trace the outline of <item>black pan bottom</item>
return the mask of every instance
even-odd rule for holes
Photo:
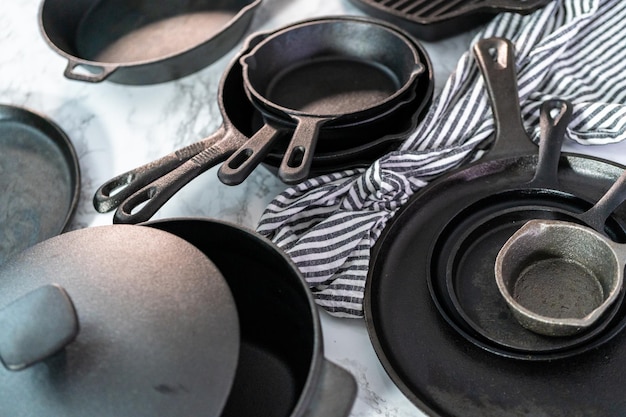
[[[489,200],[494,196],[517,192],[533,178],[536,167],[536,155],[476,164],[434,182],[406,203],[387,226],[373,252],[365,295],[365,314],[372,343],[383,365],[394,382],[415,405],[433,416],[486,417],[546,415],[561,417],[576,415],[595,416],[626,416],[626,400],[620,386],[626,364],[626,334],[620,330],[626,313],[623,302],[603,331],[577,345],[524,352],[506,345],[502,338],[498,345],[468,325],[458,310],[479,323],[483,315],[496,301],[478,286],[468,284],[480,270],[489,271],[493,266],[476,265],[470,258],[478,246],[472,246],[472,239],[479,236],[487,214],[498,216],[510,207],[506,200]],[[525,206],[588,209],[604,194],[621,174],[622,168],[605,161],[579,156],[561,156],[558,174],[559,191],[555,193],[529,192]],[[460,272],[452,282],[463,308],[457,310],[451,302],[437,301],[448,293],[445,277],[431,275],[433,268],[430,260],[436,260],[436,268],[475,268],[466,282]],[[626,236],[626,209],[620,206],[607,226],[622,243]],[[439,238],[438,248],[452,253],[456,243],[462,240],[456,265],[434,250]],[[487,238],[487,243],[505,238],[511,231],[501,224]],[[508,313],[504,309],[496,314],[495,320],[503,321]],[[444,232],[453,244],[443,246]],[[453,222],[464,228],[447,229]],[[530,210],[522,212],[522,219],[530,214]],[[452,239],[453,229],[460,235]],[[595,344],[591,349],[583,348],[587,344]]]

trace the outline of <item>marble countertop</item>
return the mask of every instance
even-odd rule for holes
[[[46,115],[58,124],[72,140],[79,156],[82,174],[80,203],[71,225],[72,229],[112,223],[112,214],[98,214],[90,203],[97,187],[114,176],[162,156],[182,146],[199,140],[215,132],[222,122],[217,103],[218,84],[225,68],[237,51],[238,47],[203,70],[178,80],[149,86],[127,86],[106,82],[94,84],[68,80],[62,75],[67,62],[45,43],[38,29],[39,0],[16,0],[3,3],[0,18],[0,103],[26,107]],[[321,311],[326,357],[353,372],[358,381],[359,392],[351,417],[400,417],[425,415],[406,399],[385,373],[376,356],[362,320],[337,319]],[[221,219],[254,228],[266,204],[286,187],[275,176],[260,167],[242,184],[232,187],[218,181],[215,167],[193,181],[171,199],[154,218],[205,216]],[[364,15],[346,0],[265,0],[255,14],[247,34],[276,27],[307,18],[331,15]],[[473,33],[466,33],[440,42],[424,44],[434,64],[437,94],[463,52],[469,49]],[[626,152],[616,152],[620,144],[583,150],[610,159],[620,158],[626,162]]]

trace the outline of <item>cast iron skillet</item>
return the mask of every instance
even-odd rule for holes
[[[63,232],[66,228],[76,208],[79,199],[80,183],[81,178],[78,158],[72,143],[60,127],[47,118],[24,108],[0,104],[0,191],[0,265],[4,262],[9,256],[48,238]]]
[[[324,125],[331,123],[335,125],[371,120],[387,113],[401,102],[407,102],[406,93],[414,88],[425,68],[420,62],[418,52],[410,38],[391,26],[371,21],[329,18],[322,20],[304,22],[276,32],[265,38],[241,58],[245,89],[251,101],[264,116],[271,118],[277,117],[295,124],[293,136],[279,170],[279,175],[284,182],[293,184],[301,181],[307,177],[319,134]],[[233,172],[221,172],[222,176],[233,175]]]
[[[148,220],[167,200],[188,182],[208,169],[224,161],[237,149],[241,148],[252,136],[261,137],[259,130],[271,133],[274,129],[286,132],[292,127],[264,124],[259,114],[248,100],[244,89],[240,63],[237,57],[232,60],[221,81],[218,92],[218,103],[223,120],[222,126],[211,136],[180,149],[159,159],[112,178],[97,189],[93,199],[94,206],[98,212],[107,212],[117,208],[114,218],[115,223],[136,223]],[[373,148],[385,142],[404,139],[408,133],[405,129],[407,120],[412,120],[415,113],[421,113],[431,101],[434,83],[432,65],[423,47],[415,42],[422,62],[426,67],[426,74],[417,86],[416,99],[396,109],[400,115],[392,114],[372,124],[360,123],[353,126],[325,130],[321,139],[328,138],[329,145],[322,139],[320,147],[325,151],[319,158],[313,157],[312,169],[323,165],[325,170],[338,158],[343,158],[338,166],[344,168],[352,157],[371,159]],[[249,38],[242,51],[247,51],[268,34],[260,34]],[[351,20],[369,20],[357,18],[343,18]],[[132,210],[144,203],[140,210]],[[399,121],[398,117],[410,117]],[[393,123],[394,127],[390,128],[387,123]],[[404,126],[397,131],[398,125]],[[410,108],[410,115],[405,114]]]
[[[39,16],[40,29],[45,40],[53,50],[68,60],[64,75],[71,79],[90,82],[100,82],[106,79],[121,84],[141,85],[168,81],[188,75],[212,63],[233,48],[247,30],[255,9],[260,5],[261,0],[227,0],[218,2],[210,0],[188,1],[169,0],[156,2],[136,0],[45,0],[41,6]],[[88,71],[80,71],[77,67],[83,67]]]
[[[144,224],[171,233],[186,240],[204,252],[216,265],[226,280],[234,296],[241,329],[241,339],[239,361],[232,389],[221,417],[273,416],[278,417],[347,417],[352,407],[357,389],[355,380],[349,373],[324,358],[322,335],[317,310],[307,285],[290,259],[270,242],[252,231],[216,220],[187,218],[160,220]]]
[[[402,1],[380,0],[350,0],[354,5],[371,15],[391,22],[403,28],[419,38],[424,40],[433,41],[463,32],[486,22],[496,14],[502,12],[513,12],[523,14],[528,14],[547,4],[551,0],[410,0]]]
[[[623,328],[626,317],[626,309],[623,304],[598,335],[576,345],[552,349],[529,339],[529,352],[489,340],[474,332],[446,299],[446,269],[451,258],[450,250],[465,232],[484,223],[485,236],[472,234],[479,241],[475,247],[488,246],[485,251],[468,251],[459,270],[465,271],[454,279],[464,288],[457,295],[466,300],[465,313],[490,313],[495,322],[504,323],[514,320],[488,274],[492,274],[497,250],[516,229],[532,218],[561,218],[564,212],[584,212],[594,204],[623,172],[623,168],[607,161],[580,155],[562,154],[553,168],[554,177],[542,185],[529,186],[538,171],[539,157],[536,149],[527,138],[521,123],[516,89],[503,88],[502,83],[488,80],[496,73],[510,77],[513,66],[494,65],[494,60],[484,59],[492,48],[498,56],[512,54],[512,45],[502,39],[481,40],[474,49],[482,66],[492,70],[487,79],[496,121],[495,145],[483,159],[455,171],[435,181],[408,201],[387,226],[373,250],[365,295],[365,315],[372,343],[390,377],[411,401],[430,415],[447,416],[549,415],[554,416],[588,415],[592,416],[623,415],[626,409],[620,383],[626,362]],[[616,241],[626,241],[626,210],[620,206],[606,223],[605,232]],[[499,218],[495,224],[488,224],[489,218]],[[515,218],[506,217],[513,210]]]

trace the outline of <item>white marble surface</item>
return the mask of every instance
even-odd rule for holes
[[[71,228],[78,228],[111,223],[112,214],[99,214],[93,209],[91,201],[96,188],[111,177],[164,155],[179,147],[199,140],[214,132],[222,122],[216,99],[219,80],[225,67],[234,55],[236,50],[199,72],[179,80],[156,85],[130,87],[107,82],[92,84],[64,79],[65,60],[50,49],[41,36],[38,26],[39,0],[12,0],[3,2],[0,15],[0,103],[27,107],[50,117],[70,136],[80,157],[82,176],[81,201]],[[350,370],[358,380],[359,392],[351,417],[397,417],[420,416],[424,415],[404,397],[387,376],[379,362],[371,345],[363,321],[333,318],[321,311],[327,357]],[[253,228],[267,203],[285,187],[273,175],[261,168],[240,186],[230,187],[219,182],[214,168],[193,181],[164,206],[155,217],[206,216],[227,220]],[[341,14],[364,15],[346,0],[265,0],[256,13],[248,34],[310,17]],[[437,92],[454,67],[459,56],[469,48],[472,34],[466,34],[444,41],[425,45],[435,65]],[[619,156],[620,144],[588,150],[601,156]]]

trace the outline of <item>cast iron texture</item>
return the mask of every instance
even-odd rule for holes
[[[550,0],[351,0],[352,3],[370,15],[387,20],[407,30],[419,38],[428,41],[434,41],[463,32],[484,23],[500,12],[513,12],[523,14],[528,14],[547,4]]]

